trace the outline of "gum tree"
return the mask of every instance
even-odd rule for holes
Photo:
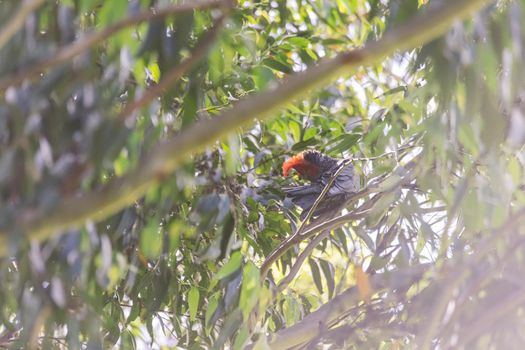
[[[261,349],[314,348],[322,344],[345,348],[457,348],[486,347],[517,348],[523,339],[525,291],[521,279],[524,251],[521,222],[525,219],[523,176],[525,128],[523,109],[523,3],[519,1],[378,1],[370,0],[262,1],[29,0],[0,2],[0,243],[0,346],[36,348],[156,347]],[[311,148],[353,163],[360,178],[360,188],[343,212],[328,221],[300,220],[300,211],[285,199],[282,188],[302,181],[282,178],[281,165],[289,156]]]

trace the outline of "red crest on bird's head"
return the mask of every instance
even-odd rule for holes
[[[319,166],[307,160],[304,156],[304,152],[302,152],[289,159],[284,162],[282,167],[283,171],[283,176],[288,176],[291,169],[295,169],[299,174],[300,176],[310,180],[315,180],[319,175]]]

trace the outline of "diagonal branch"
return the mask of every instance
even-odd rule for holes
[[[509,314],[513,314],[517,310],[525,304],[525,290],[521,288],[512,292],[511,292],[504,296],[499,296],[495,302],[495,304],[483,311],[483,312],[478,318],[473,321],[458,340],[458,344],[453,348],[462,348],[467,346],[472,341],[480,337],[497,324],[504,321],[509,318]]]
[[[325,230],[329,231],[333,229],[341,226],[350,221],[366,218],[370,213],[370,208],[381,198],[381,194],[377,194],[358,208],[351,212],[326,221],[310,228],[299,235],[292,235],[282,242],[267,256],[260,269],[261,276],[265,277],[272,264],[276,262],[281,256],[294,246],[314,235]]]
[[[218,7],[224,4],[225,6],[231,1],[221,0],[192,0],[194,1],[169,6],[164,8],[156,9],[149,9],[131,17],[126,18],[111,25],[100,31],[89,34],[64,47],[52,56],[33,64],[29,67],[20,68],[18,72],[10,76],[0,79],[0,91],[4,91],[7,87],[20,83],[25,79],[34,77],[46,69],[67,62],[71,60],[93,46],[107,39],[111,36],[130,26],[152,19],[166,17],[171,15],[180,14],[196,10],[200,10],[208,8]],[[0,49],[2,46],[1,41],[3,31],[0,35]],[[42,2],[42,0],[36,0],[35,2]]]
[[[123,109],[118,118],[122,121],[136,111],[152,102],[155,98],[159,96],[174,83],[178,80],[194,66],[203,59],[215,43],[219,31],[222,26],[225,16],[222,16],[216,20],[214,25],[199,42],[192,52],[190,56],[169,71],[167,73],[158,84],[147,90],[143,94],[138,100],[131,102]]]
[[[255,118],[262,120],[270,116],[288,103],[340,76],[352,73],[359,67],[372,64],[398,50],[404,50],[419,46],[443,34],[453,22],[469,16],[485,4],[486,0],[460,0],[444,4],[438,8],[421,13],[397,28],[385,34],[382,39],[368,43],[363,48],[343,53],[333,58],[325,60],[301,73],[290,76],[285,82],[275,88],[260,93],[240,101],[216,117],[194,123],[177,136],[156,146],[135,170],[110,182],[98,190],[79,196],[65,198],[51,211],[34,213],[17,217],[9,228],[4,227],[0,232],[0,255],[6,255],[8,232],[19,232],[33,239],[42,240],[58,234],[65,230],[83,225],[88,220],[101,220],[117,212],[142,196],[153,186],[168,175],[190,156],[240,127],[252,124]]]
[[[26,19],[30,14],[32,12],[42,5],[46,0],[25,0],[21,1],[21,5],[19,9],[16,13],[6,25],[1,28],[0,33],[0,49],[2,49],[5,45],[22,27]]]
[[[508,240],[510,235],[514,233],[514,228],[522,225],[525,220],[525,207],[522,207],[509,217],[507,221],[499,227],[495,229],[489,230],[485,238],[476,245],[476,254],[465,256],[461,255],[454,260],[449,261],[440,268],[436,273],[446,277],[442,284],[443,288],[437,299],[433,301],[433,306],[428,312],[428,319],[422,326],[417,338],[419,348],[424,349],[430,349],[432,346],[432,342],[437,332],[447,306],[452,298],[455,289],[468,277],[472,274],[472,266],[478,266],[482,260],[486,259],[488,254],[494,251],[498,245],[497,242],[503,240]]]
[[[342,315],[346,315],[348,311],[354,307],[360,302],[361,298],[359,291],[357,287],[351,287],[328,302],[312,313],[308,315],[294,325],[277,332],[269,344],[271,349],[290,349],[310,341],[318,336],[322,331],[334,326],[340,319]],[[369,278],[374,291],[380,291],[389,287],[393,289],[406,289],[421,278],[423,274],[430,266],[430,264],[422,264],[407,268],[373,275]]]
[[[325,230],[320,233],[311,241],[308,244],[295,261],[289,272],[279,283],[277,287],[277,293],[282,292],[291,282],[295,277],[299,271],[304,262],[310,255],[315,247],[321,243],[324,239],[330,235],[331,230]]]
[[[512,235],[520,235],[514,228],[522,226],[525,219],[525,207],[517,210],[506,222],[496,229],[488,230],[486,237],[476,247],[476,254],[467,255],[461,254],[448,261],[439,269],[435,270],[435,264],[431,263],[417,265],[404,269],[394,270],[369,276],[372,288],[376,293],[387,289],[394,290],[406,290],[420,279],[426,271],[432,271],[430,277],[444,289],[453,288],[458,278],[463,279],[467,274],[472,275],[475,266],[479,266],[481,260],[487,259],[487,255],[496,250],[496,241],[508,239]],[[352,287],[339,295],[297,323],[276,333],[269,344],[272,349],[287,349],[304,344],[314,339],[322,332],[332,327],[354,307],[361,301],[357,287]],[[493,306],[472,322],[459,340],[455,347],[465,346],[492,325],[502,319],[525,303],[525,295],[522,287],[517,290],[510,292],[503,297],[497,298],[498,304]],[[501,275],[501,266],[496,266],[490,271],[484,270],[481,278],[485,279],[484,273]],[[428,317],[428,309],[423,307],[421,319]],[[510,246],[515,247],[515,243],[511,241]],[[444,280],[438,277],[445,276]]]
[[[306,216],[298,228],[294,235],[300,235],[306,224],[311,218],[313,214],[330,189],[333,183],[336,179],[342,172],[345,169],[352,163],[353,159],[348,159],[343,161],[339,168],[335,173],[329,180],[309,210]]]

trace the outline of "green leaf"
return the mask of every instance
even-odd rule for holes
[[[376,247],[375,248],[375,244],[371,237],[365,232],[361,232],[361,230],[358,230],[356,233],[359,238],[366,244],[367,248],[371,251],[375,251]]]
[[[462,211],[465,222],[466,227],[474,232],[478,231],[483,228],[484,220],[486,216],[486,210],[485,206],[479,199],[476,192],[474,190],[470,190],[465,196],[461,204]]]
[[[301,315],[301,307],[299,303],[298,304],[298,299],[296,298],[292,295],[286,295],[285,300],[285,302],[283,308],[286,325],[290,326],[294,324],[300,319]]]
[[[369,268],[372,271],[377,271],[383,268],[389,263],[390,259],[387,257],[383,257],[375,255],[374,255],[370,263]]]
[[[141,59],[135,59],[132,71],[136,81],[140,86],[145,86],[146,80],[146,67],[144,61]]]
[[[295,152],[299,152],[304,150],[312,146],[318,145],[319,141],[317,138],[313,137],[303,141],[301,141],[294,144],[291,149]]]
[[[126,323],[129,324],[129,323],[134,321],[139,315],[141,308],[141,306],[139,302],[134,302],[132,306],[129,314],[126,320]]]
[[[150,72],[152,78],[157,84],[160,80],[161,74],[160,69],[157,63],[154,62],[148,65],[148,69]]]
[[[392,173],[392,174],[381,181],[377,183],[369,184],[369,187],[372,193],[375,193],[388,192],[398,188],[403,178],[398,174],[396,173]]]
[[[522,174],[523,172],[522,166],[516,157],[512,157],[509,159],[508,166],[508,170],[510,174],[513,181],[514,186],[516,187],[523,182]]]
[[[250,314],[252,310],[256,305],[259,299],[260,287],[260,272],[258,268],[251,262],[247,262],[243,269],[243,279],[241,291],[240,295],[239,306],[241,310],[243,315],[243,319],[248,319]]]
[[[114,161],[114,165],[115,173],[117,176],[121,176],[125,174],[129,167],[129,163],[128,152],[125,148],[120,153],[116,160]]]
[[[220,296],[220,292],[217,292],[208,297],[208,302],[205,315],[205,320],[206,328],[209,332],[214,325],[215,324],[210,324],[210,320],[216,311],[219,304]]]
[[[299,141],[301,140],[301,129],[302,127],[300,123],[294,120],[290,120],[288,124],[289,128],[290,131],[293,136],[294,140]]]
[[[339,136],[336,140],[338,141],[334,141],[335,145],[332,147],[327,150],[332,154],[336,155],[350,150],[356,143],[360,138],[361,137],[360,135],[352,134],[346,134]]]
[[[158,257],[161,251],[162,246],[161,229],[158,222],[155,220],[151,220],[144,228],[141,233],[140,242],[141,253],[150,258]]]
[[[84,12],[85,11],[90,10],[101,2],[101,0],[80,0],[79,5],[80,12]]]
[[[290,74],[293,73],[292,67],[288,64],[275,59],[268,58],[268,59],[263,60],[263,64],[267,66],[268,67],[286,74]]]
[[[254,68],[252,77],[254,81],[256,89],[259,90],[265,90],[268,86],[269,83],[275,80],[274,74],[273,74],[272,70],[266,67],[262,66],[257,66],[259,67]]]
[[[188,296],[188,306],[190,317],[190,321],[195,321],[199,305],[199,299],[200,295],[199,290],[196,286],[192,286],[189,291]]]
[[[383,216],[387,210],[398,197],[400,193],[392,192],[388,192],[384,194],[374,203],[374,205],[370,208],[370,212],[369,216],[371,217],[376,216]]]
[[[212,82],[219,84],[222,77],[224,65],[224,58],[221,52],[220,47],[217,47],[212,50],[208,56],[208,59],[210,68],[208,72],[210,78]]]
[[[320,294],[323,294],[323,288],[322,284],[320,271],[316,261],[312,258],[309,258],[308,261],[314,282]]]
[[[99,18],[101,25],[105,26],[114,22],[118,19],[122,17],[127,14],[127,10],[128,2],[127,0],[114,0],[110,1],[104,1],[102,8],[99,13]]]
[[[235,341],[233,347],[234,350],[244,350],[250,335],[248,325],[244,323],[241,328],[236,334],[235,339]]]
[[[227,263],[221,267],[217,274],[213,277],[215,278],[213,279],[220,280],[228,276],[239,269],[243,258],[241,253],[240,252],[236,252],[231,255],[231,256]]]
[[[307,39],[303,37],[290,37],[292,38],[288,38],[287,41],[288,42],[293,45],[299,47],[303,48],[307,48],[310,44],[310,41]]]
[[[335,279],[334,281],[335,275],[334,277],[335,271],[333,265],[327,261],[323,259],[319,259],[320,265],[326,280],[330,300],[332,298],[335,290]]]

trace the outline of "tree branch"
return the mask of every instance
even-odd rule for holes
[[[278,332],[273,338],[269,344],[271,349],[288,349],[305,343],[313,339],[322,332],[327,329],[334,326],[340,319],[345,314],[359,303],[361,298],[357,287],[351,287],[328,302],[296,324]],[[374,291],[379,292],[387,288],[396,289],[406,289],[422,277],[424,272],[429,268],[430,264],[421,264],[401,270],[389,271],[384,273],[372,275],[370,278],[371,285]]]
[[[159,96],[171,85],[178,80],[193,67],[196,63],[200,62],[209,51],[215,42],[219,31],[222,26],[225,16],[225,14],[216,20],[214,25],[205,35],[200,41],[192,52],[191,55],[175,67],[168,71],[158,84],[145,91],[139,99],[128,104],[119,115],[118,119],[123,120],[139,109],[151,103],[155,98]]]
[[[291,268],[289,273],[280,281],[277,287],[277,293],[282,292],[291,282],[295,277],[306,259],[311,253],[315,247],[321,243],[324,239],[330,235],[331,230],[324,230],[311,241],[310,241],[306,247],[297,258],[294,263],[294,264]]]
[[[454,21],[467,17],[485,4],[486,0],[458,0],[429,11],[424,11],[397,28],[385,34],[382,39],[368,43],[365,47],[341,54],[331,59],[325,60],[301,73],[290,76],[284,83],[275,88],[257,94],[237,103],[230,109],[211,119],[194,123],[177,136],[157,145],[135,170],[119,178],[115,179],[96,191],[79,196],[65,198],[51,211],[41,211],[15,218],[11,226],[0,231],[0,254],[6,254],[8,232],[12,232],[14,236],[21,233],[32,239],[42,240],[68,229],[83,225],[88,220],[97,221],[115,213],[142,196],[153,186],[168,175],[192,154],[201,150],[239,127],[251,124],[255,118],[265,119],[294,99],[299,98],[309,91],[320,87],[336,77],[352,73],[360,66],[372,64],[396,51],[417,47],[443,34]]]
[[[339,227],[348,222],[366,217],[369,213],[369,210],[382,195],[378,194],[368,201],[367,201],[358,208],[350,212],[350,213],[339,216],[330,220],[327,220],[310,228],[299,235],[293,234],[283,241],[267,256],[260,269],[261,277],[261,281],[265,277],[272,264],[291,248],[295,245],[324,230],[328,230],[329,231],[335,228]],[[360,193],[368,193],[366,190],[357,193],[355,200],[361,198]]]
[[[69,61],[82,53],[91,47],[107,39],[111,36],[126,28],[144,21],[165,17],[176,14],[181,14],[195,10],[199,10],[221,6],[232,2],[224,0],[193,0],[195,1],[170,6],[159,9],[148,9],[136,15],[117,22],[107,27],[100,31],[89,34],[64,47],[52,56],[30,66],[19,68],[18,72],[0,80],[0,91],[4,91],[7,87],[21,83],[23,80],[37,76],[46,69]]]
[[[309,210],[305,218],[301,223],[294,235],[300,235],[306,224],[310,219],[320,203],[324,198],[328,192],[336,178],[341,174],[344,169],[350,165],[354,161],[352,159],[348,159],[343,161],[339,168],[335,173],[329,180],[319,195],[314,202],[312,206]]]
[[[360,302],[358,287],[352,287],[325,304],[296,324],[277,333],[269,344],[272,349],[286,349],[306,343],[332,327],[354,307]],[[496,250],[495,242],[506,238],[510,235],[516,235],[518,239],[522,240],[522,236],[514,229],[521,226],[525,220],[525,208],[521,208],[514,213],[503,225],[487,232],[487,238],[483,239],[476,247],[476,254],[460,255],[447,262],[437,271],[433,271],[432,275],[445,276],[445,279],[437,279],[433,276],[434,282],[446,289],[458,279],[462,280],[466,271],[471,273],[479,265],[481,260],[486,260],[488,254]],[[481,334],[490,326],[525,303],[525,295],[522,287],[509,293],[504,297],[497,300],[501,301],[484,312],[481,316],[469,325],[466,333],[459,338],[459,343],[453,347],[464,346]],[[396,270],[370,276],[370,282],[375,293],[387,290],[405,290],[419,280],[425,272],[431,268],[435,268],[435,264],[429,263],[410,267],[406,269]],[[501,266],[497,265],[491,271],[483,270],[482,279],[488,278],[487,274],[501,274]],[[519,244],[512,241],[508,243],[513,249]],[[424,308],[421,312],[428,317],[428,309]],[[475,289],[473,293],[477,294],[480,290]],[[468,294],[463,297],[468,299]]]
[[[509,313],[516,312],[519,307],[525,305],[525,289],[521,288],[508,294],[502,298],[498,298],[498,302],[489,308],[485,310],[467,327],[466,332],[462,333],[458,339],[458,343],[452,348],[462,348],[481,335],[491,327],[493,327],[499,320],[507,318]]]
[[[420,331],[417,336],[418,346],[423,349],[430,349],[433,341],[449,303],[452,298],[454,290],[466,279],[472,274],[472,267],[480,264],[482,260],[486,259],[488,254],[496,249],[498,240],[508,239],[514,228],[522,225],[525,220],[525,207],[522,207],[509,217],[505,223],[498,228],[490,230],[485,238],[475,248],[476,254],[465,256],[461,255],[455,259],[447,261],[436,274],[446,276],[441,284],[442,288],[437,298],[433,301],[433,305],[428,312],[428,320],[421,327]]]
[[[21,4],[19,9],[15,15],[11,19],[0,31],[0,49],[2,49],[5,45],[20,29],[23,26],[26,19],[29,15],[32,12],[42,5],[46,0],[24,0]]]

